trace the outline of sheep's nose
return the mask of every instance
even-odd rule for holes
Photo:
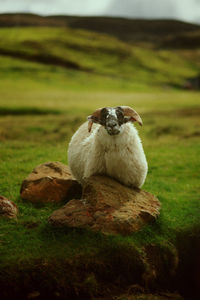
[[[116,127],[117,126],[117,122],[115,121],[110,121],[108,124],[109,127],[112,128]]]

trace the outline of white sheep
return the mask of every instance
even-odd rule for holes
[[[81,183],[87,178],[93,175],[106,175],[115,179],[125,185],[131,187],[141,187],[145,180],[148,168],[146,159],[141,142],[136,129],[130,122],[136,121],[142,126],[142,121],[138,113],[127,105],[113,108],[108,107],[97,109],[93,114],[88,117],[89,122],[84,123],[73,135],[68,148],[68,160],[69,166],[74,177]]]

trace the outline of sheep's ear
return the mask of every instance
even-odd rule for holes
[[[102,108],[98,108],[100,109],[97,109],[94,113],[89,116],[88,116],[87,120],[88,118],[88,131],[90,132],[92,128],[93,123],[100,123],[101,113]]]
[[[139,114],[134,110],[131,107],[127,106],[121,106],[122,110],[123,110],[125,122],[131,121],[134,122],[134,121],[138,122],[141,127],[143,124],[142,120]]]

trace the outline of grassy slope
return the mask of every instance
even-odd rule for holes
[[[199,65],[199,54],[198,50],[191,52],[191,50],[183,51],[178,50],[170,51],[159,49],[153,49],[151,45],[143,46],[132,46],[128,44],[111,37],[81,30],[75,30],[64,28],[30,28],[2,28],[0,31],[1,36],[0,47],[0,55],[1,69],[2,73],[6,72],[8,76],[17,76],[22,72],[29,78],[34,79],[35,75],[40,76],[41,80],[52,81],[56,81],[76,89],[82,89],[87,81],[87,88],[98,87],[98,85],[106,89],[121,89],[125,90],[136,89],[142,89],[146,86],[183,86],[185,78],[198,75]],[[33,64],[34,61],[42,62],[49,65],[45,69],[39,64]],[[79,69],[86,70],[88,74],[82,73],[78,74],[72,69]],[[71,63],[71,71],[67,68],[58,68]],[[23,63],[16,58],[25,58]],[[15,59],[10,60],[10,56],[14,57]],[[53,78],[48,75],[49,71]]]
[[[0,14],[0,27],[23,27],[27,26],[48,27],[68,27],[76,29],[83,29],[106,34],[117,37],[119,39],[126,42],[152,42],[158,44],[162,43],[172,37],[176,37],[176,45],[177,47],[177,42],[182,40],[183,35],[186,35],[188,39],[187,42],[190,42],[190,35],[197,34],[199,35],[200,25],[173,20],[162,20],[131,19],[112,17],[82,17],[61,15],[44,17],[32,14]],[[198,38],[192,46],[199,45]],[[189,46],[185,44],[186,48]],[[170,44],[173,45],[174,41]]]
[[[127,285],[139,280],[131,278],[137,256],[148,244],[164,245],[171,247],[176,243],[176,237],[179,232],[188,231],[198,224],[200,211],[198,190],[199,186],[199,163],[196,159],[200,155],[199,129],[199,93],[153,89],[151,85],[151,80],[157,85],[173,81],[178,83],[185,76],[196,72],[197,66],[174,53],[162,51],[158,51],[158,57],[151,49],[133,48],[114,39],[81,31],[75,31],[64,29],[26,28],[24,29],[1,29],[2,38],[0,48],[24,51],[49,51],[53,55],[69,58],[85,66],[92,68],[94,72],[79,72],[56,66],[50,66],[5,56],[1,57],[0,80],[0,113],[4,114],[0,120],[0,193],[16,202],[20,210],[18,221],[0,220],[1,232],[0,238],[1,264],[0,277],[4,282],[10,278],[20,286],[21,270],[25,273],[27,282],[34,280],[35,289],[41,287],[34,276],[33,265],[38,273],[39,280],[49,289],[52,282],[62,294],[65,284],[67,289],[70,285],[77,291],[86,289],[93,295],[101,288],[101,274],[112,278],[111,283],[117,284],[117,280],[122,280],[123,275],[127,280]],[[149,173],[144,188],[158,196],[162,204],[161,215],[155,224],[148,226],[138,233],[129,237],[104,237],[99,234],[73,230],[55,230],[48,226],[47,219],[56,206],[35,207],[20,200],[19,191],[22,180],[35,166],[46,161],[60,161],[67,164],[66,148],[71,135],[95,107],[127,105],[133,106],[142,115],[145,125],[140,131],[149,164]],[[152,65],[155,74],[153,79],[151,70],[142,69],[136,64],[133,72],[130,62],[139,62],[146,66]],[[73,272],[63,278],[63,263],[69,270],[69,264]],[[121,53],[128,56],[118,66],[115,62],[119,60]],[[37,41],[37,49],[31,47],[23,40],[31,40],[33,46]],[[65,46],[56,42],[61,35]],[[137,75],[137,81],[132,83],[135,71]],[[48,280],[45,273],[49,273],[48,284],[40,279]],[[140,88],[145,88],[146,92],[139,92]],[[77,279],[77,269],[81,277]],[[165,59],[161,59],[159,55],[164,55]],[[73,48],[68,47],[73,41]],[[43,114],[47,109],[50,114]],[[25,289],[24,294],[31,292]],[[168,74],[163,76],[163,70]],[[172,68],[176,61],[176,68]]]

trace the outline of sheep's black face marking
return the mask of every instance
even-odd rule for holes
[[[138,113],[135,110],[128,106],[119,106],[114,108],[110,107],[100,108],[96,110],[93,114],[88,117],[89,122],[88,123],[88,130],[90,133],[92,126],[93,123],[98,123],[105,127],[105,128],[110,135],[116,135],[120,133],[123,127],[123,124],[128,122],[132,122],[136,121],[137,122],[142,126],[142,120]]]
[[[100,123],[101,125],[106,126],[106,121],[108,114],[108,109],[107,108],[103,108],[101,111],[101,116]]]
[[[120,133],[121,131],[121,126],[124,122],[124,118],[123,111],[121,107],[111,108],[113,107],[106,107],[101,110],[101,117],[100,124],[105,127],[105,128],[109,135],[116,135]]]
[[[120,126],[124,123],[125,123],[124,115],[123,110],[121,107],[117,107],[116,109],[116,113],[118,120],[118,122]]]

